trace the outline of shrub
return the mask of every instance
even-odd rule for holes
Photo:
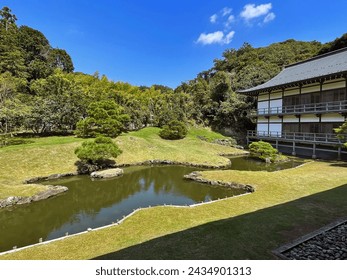
[[[19,138],[15,137],[12,137],[8,135],[0,135],[0,148],[2,147],[16,145],[27,144],[32,143],[35,141],[28,139]]]
[[[115,161],[111,160],[111,158],[115,158],[122,153],[118,146],[109,137],[99,136],[93,141],[84,141],[80,147],[76,148],[75,153],[80,160],[76,164],[78,171],[78,173],[83,174],[90,173],[97,170],[104,169],[110,167],[114,167]]]
[[[253,142],[249,145],[250,155],[254,157],[256,157],[265,161],[270,160],[271,162],[275,162],[278,156],[278,150],[274,148],[273,148],[271,144],[263,141],[259,141],[257,142]]]
[[[188,131],[188,130],[185,124],[182,122],[175,120],[168,122],[168,125],[164,125],[162,129],[159,133],[159,136],[164,139],[174,140],[181,139],[182,139],[187,135]]]
[[[347,130],[347,122],[343,123],[339,128],[335,128],[334,131],[337,134],[337,138],[342,142],[344,142],[343,146],[346,148],[347,148],[347,144],[346,140],[347,140],[346,136]]]

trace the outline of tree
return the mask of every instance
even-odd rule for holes
[[[0,17],[1,17],[0,21],[1,25],[5,28],[6,31],[8,31],[9,27],[13,25],[15,25],[15,23],[17,19],[15,15],[13,14],[12,13],[11,9],[7,7],[3,7],[1,11],[0,12]]]
[[[70,56],[65,50],[60,49],[56,48],[58,49],[53,49],[49,51],[48,57],[47,59],[50,66],[50,67],[55,68],[59,68],[63,71],[69,73],[73,72],[74,68],[72,60]]]
[[[323,46],[319,52],[319,54],[323,54],[340,49],[346,47],[347,47],[347,32],[340,37],[331,42],[327,43],[324,45]]]
[[[18,40],[18,29],[15,22],[17,20],[16,16],[12,14],[10,9],[8,7],[4,7],[0,12],[0,73],[9,72],[14,76],[19,77],[27,77],[26,68],[24,64],[24,56],[22,50],[19,45]]]
[[[27,106],[22,102],[21,98],[20,90],[24,87],[25,83],[24,79],[17,78],[13,76],[8,72],[0,75],[0,131],[6,133],[11,132],[17,128],[20,127],[23,122],[29,111]]]
[[[78,168],[78,172],[81,174],[90,173],[94,171],[106,168],[110,166],[114,166],[114,161],[110,158],[115,158],[122,153],[118,146],[108,137],[100,136],[91,141],[84,141],[80,147],[76,148],[75,153],[80,160],[76,164]]]
[[[339,128],[335,128],[334,131],[337,135],[338,138],[343,142],[344,142],[343,145],[346,149],[347,147],[347,141],[346,143],[347,139],[346,135],[347,133],[347,122],[344,122]]]
[[[18,31],[18,38],[19,44],[24,54],[25,64],[27,68],[28,76],[28,80],[34,80],[47,77],[52,74],[54,69],[49,65],[47,60],[51,48],[47,39],[40,31],[31,28],[27,26],[21,26]]]
[[[228,97],[228,96],[231,91],[231,81],[230,74],[227,74],[229,73],[222,71],[220,71],[215,74],[211,80],[210,84],[211,90],[211,99],[215,102],[221,102],[225,101]]]
[[[36,133],[42,133],[56,131],[66,131],[73,130],[77,122],[82,118],[86,111],[82,89],[78,83],[67,74],[58,69],[54,73],[54,74],[45,79],[41,79],[32,81],[30,89],[34,96],[28,96],[28,102],[30,102],[33,109],[27,121],[27,126]]]
[[[165,125],[164,125],[162,129],[159,133],[159,136],[164,139],[174,140],[181,139],[182,139],[187,136],[188,130],[185,124],[182,122],[175,120],[174,120]]]
[[[112,100],[103,100],[105,101],[94,102],[89,105],[87,112],[88,117],[82,120],[77,123],[76,135],[83,138],[90,137],[95,137],[101,135],[112,137],[116,137],[121,134],[124,130],[125,132],[126,124],[129,120],[129,116],[124,113],[124,108],[117,104]]]

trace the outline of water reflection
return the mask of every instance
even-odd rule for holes
[[[142,166],[125,168],[124,176],[110,180],[92,180],[87,176],[75,176],[48,182],[51,184],[68,186],[69,191],[57,197],[27,205],[23,205],[0,210],[0,251],[8,250],[15,246],[19,247],[38,242],[39,238],[47,240],[63,236],[68,231],[70,234],[86,230],[89,226],[93,228],[108,224],[130,213],[136,208],[157,205],[168,204],[181,205],[192,204],[203,201],[215,200],[219,198],[230,197],[244,192],[240,190],[233,190],[220,187],[214,187],[182,179],[184,175],[196,170],[195,168],[180,166]]]
[[[239,156],[235,156],[233,157],[229,157],[230,161],[231,161],[231,165],[229,169],[237,170],[254,171],[268,171],[270,172],[277,171],[290,168],[293,168],[302,164],[303,160],[297,158],[293,158],[286,162],[272,163],[269,164],[251,157]]]

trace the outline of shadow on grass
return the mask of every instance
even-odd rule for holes
[[[340,162],[342,163],[332,163],[331,166],[336,167],[342,167],[346,168],[347,167],[347,163],[343,162],[345,163]]]
[[[347,185],[343,185],[336,188],[296,200],[243,215],[206,224],[147,241],[143,243],[114,252],[100,256],[94,259],[168,259],[277,259],[270,251],[284,244],[321,227],[339,218],[347,216]]]

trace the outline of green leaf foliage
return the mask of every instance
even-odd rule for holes
[[[249,146],[250,155],[253,157],[255,157],[265,161],[268,160],[272,161],[273,162],[275,161],[278,154],[278,150],[272,147],[272,146],[270,143],[262,141],[257,141],[259,142],[252,142]]]
[[[334,131],[337,135],[337,137],[342,141],[340,142],[344,142],[344,144],[343,144],[346,149],[347,147],[347,122],[345,122],[338,128],[334,129]]]
[[[101,134],[116,138],[122,131],[137,130],[148,126],[163,127],[174,119],[187,124],[208,126],[217,131],[224,131],[235,138],[244,139],[246,130],[255,128],[254,119],[247,114],[255,105],[255,98],[235,93],[237,90],[252,87],[265,82],[280,72],[284,65],[297,62],[317,55],[346,46],[346,34],[332,42],[323,45],[317,41],[307,42],[289,40],[256,49],[246,42],[240,49],[225,49],[221,59],[216,59],[212,68],[199,73],[195,79],[183,83],[174,90],[164,85],[134,86],[128,83],[111,81],[105,76],[100,76],[98,72],[93,75],[74,72],[73,62],[69,54],[64,50],[52,47],[43,33],[28,26],[17,26],[17,18],[7,6],[0,9],[0,132],[9,133],[30,130],[39,135],[75,131],[79,137],[95,137]]]
[[[100,136],[91,141],[84,141],[80,147],[76,148],[75,153],[80,160],[87,162],[95,162],[112,158],[115,158],[122,153],[118,146],[113,142],[111,138],[102,136]]]
[[[174,121],[170,121],[167,125],[164,125],[162,129],[159,133],[159,136],[164,139],[173,140],[181,139],[185,138],[188,132],[188,130],[185,124],[182,122],[176,120],[172,120]]]
[[[99,135],[103,135],[111,137],[116,137],[122,133],[125,129],[126,122],[129,120],[129,116],[124,113],[124,109],[119,105],[112,100],[108,101],[104,101],[94,102],[90,104],[87,111],[88,117],[82,120],[77,123],[76,135],[83,138],[90,137],[95,137]]]

